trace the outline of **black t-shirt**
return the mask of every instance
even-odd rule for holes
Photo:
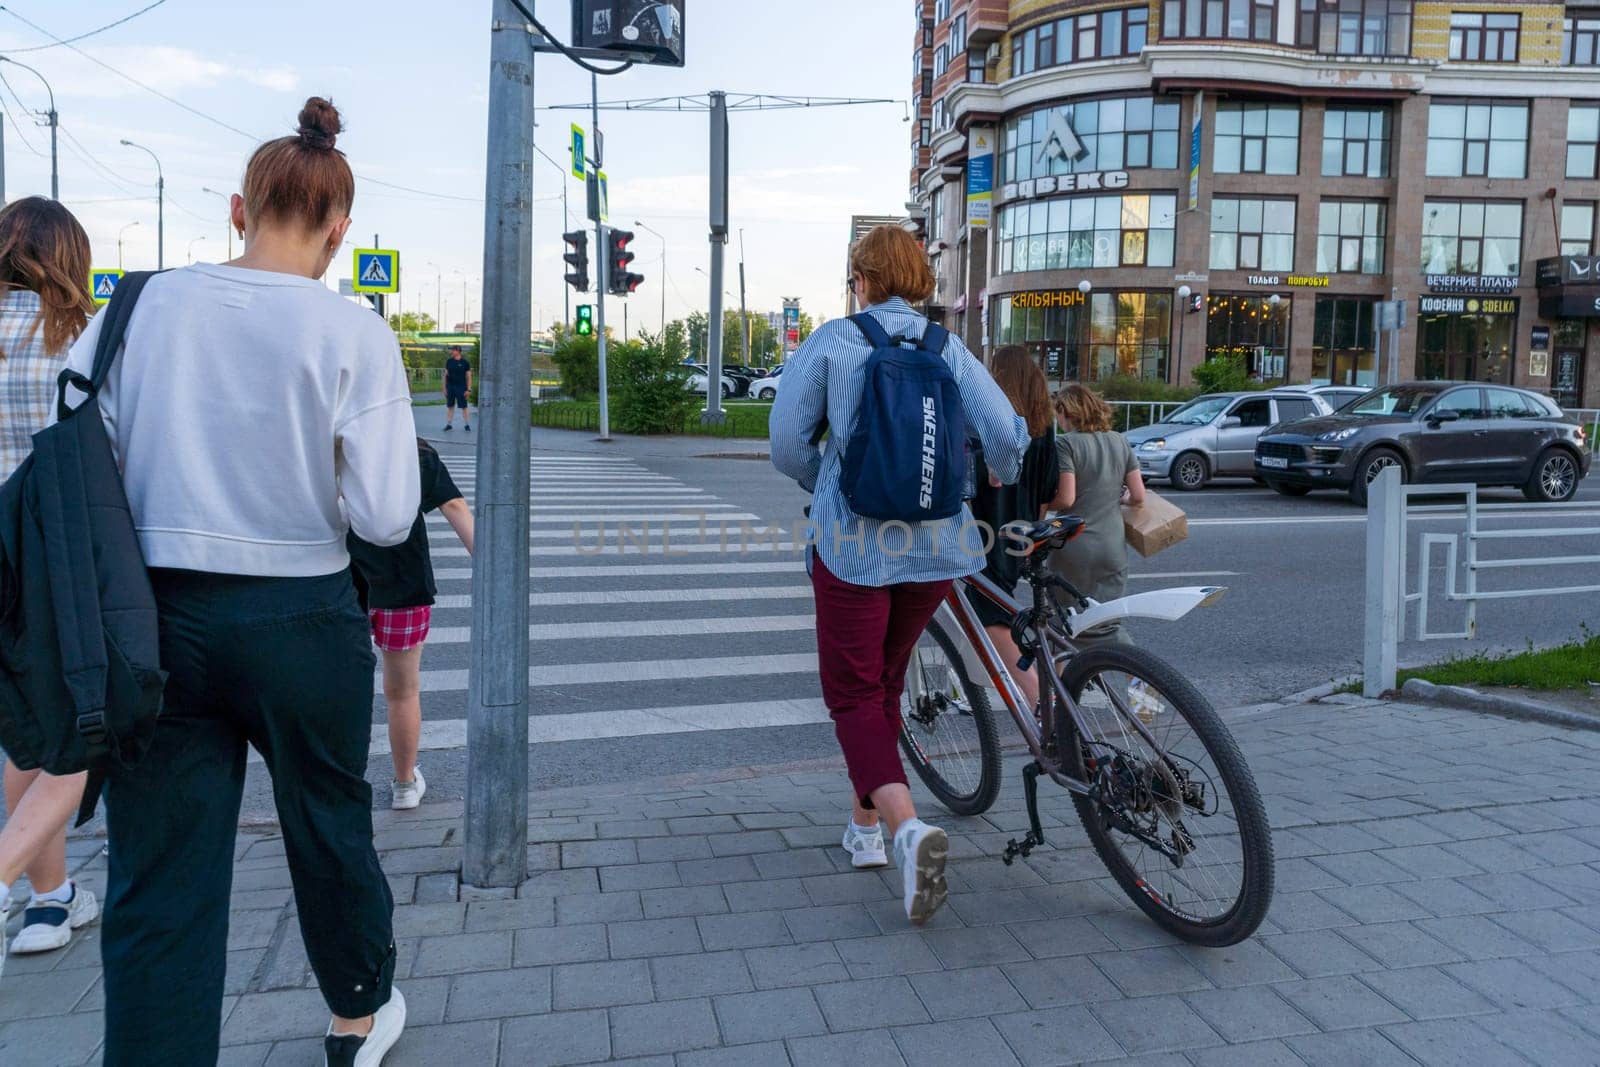
[[[418,455],[421,478],[421,502],[418,516],[406,541],[393,547],[376,546],[362,540],[352,533],[348,535],[347,546],[352,559],[352,569],[363,606],[369,609],[396,609],[433,605],[437,589],[431,564],[428,536],[423,515],[462,495],[433,446],[418,439]]]
[[[974,446],[976,495],[970,504],[975,519],[993,529],[995,541],[987,556],[984,573],[1004,590],[1013,590],[1021,574],[1023,559],[1013,554],[1017,543],[1000,536],[1000,529],[1008,523],[1018,521],[1034,522],[1040,518],[1041,508],[1055,498],[1059,487],[1060,470],[1055,445],[1055,430],[1051,428],[1042,436],[1031,439],[1023,460],[1017,484],[995,487],[989,485],[987,469],[980,446]]]
[[[471,369],[471,363],[463,357],[446,359],[445,368],[446,384],[449,389],[458,391],[467,389],[468,375]]]

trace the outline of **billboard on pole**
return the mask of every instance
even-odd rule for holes
[[[616,51],[637,62],[680,67],[684,65],[684,0],[573,0],[572,48]]]

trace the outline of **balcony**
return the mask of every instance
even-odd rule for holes
[[[959,1],[952,5],[952,15],[967,12],[967,43],[969,47],[985,45],[998,41],[1006,35],[1010,23],[1009,0],[968,0],[964,3]]]

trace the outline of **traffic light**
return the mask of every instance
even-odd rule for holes
[[[565,276],[566,282],[579,292],[586,292],[590,289],[588,246],[588,235],[584,230],[563,233],[563,239],[571,247],[562,258],[571,268]]]
[[[632,231],[610,228],[608,232],[608,270],[607,274],[608,292],[613,295],[628,295],[635,291],[644,280],[643,276],[629,271],[629,266],[636,256],[627,248],[636,236]]]
[[[593,305],[578,305],[575,327],[575,335],[580,336],[592,336],[594,332],[593,319]]]

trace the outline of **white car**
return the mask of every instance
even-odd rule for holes
[[[775,400],[781,381],[782,366],[778,366],[767,376],[751,383],[749,390],[749,396],[758,400]]]
[[[697,364],[685,363],[682,367],[689,372],[685,380],[685,389],[689,391],[703,394],[707,393],[708,374],[705,368]],[[737,390],[737,385],[729,375],[724,374],[719,377],[721,381],[720,396],[725,399],[734,395]]]

